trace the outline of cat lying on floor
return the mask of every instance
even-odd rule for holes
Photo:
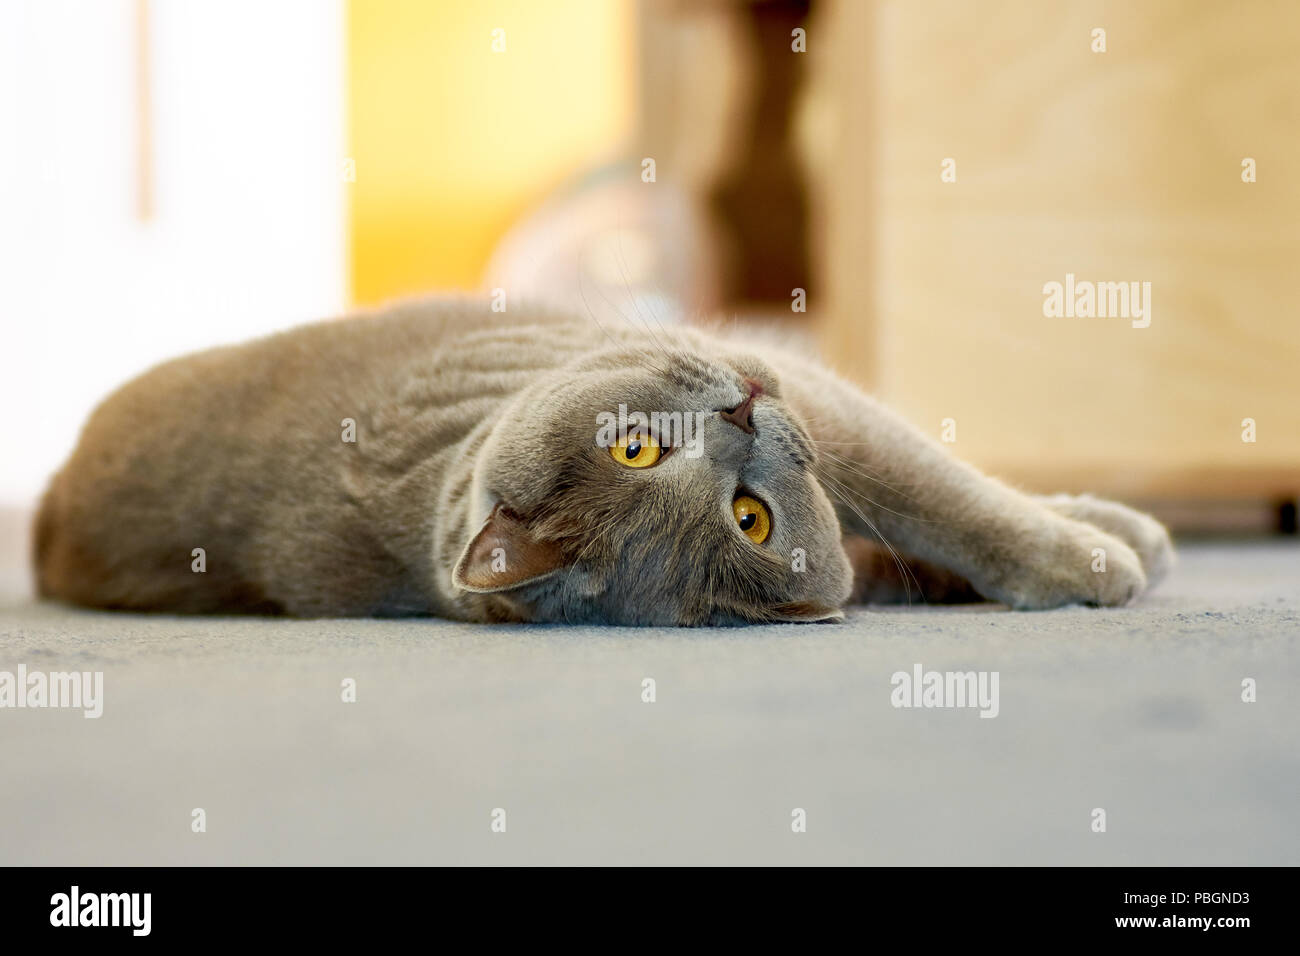
[[[36,525],[35,560],[40,594],[88,606],[177,612],[280,613],[301,616],[434,615],[472,621],[554,621],[688,625],[835,620],[850,600],[995,600],[1019,609],[1128,604],[1161,576],[1174,556],[1168,534],[1156,521],[1121,505],[1088,497],[1027,495],[981,474],[816,362],[747,331],[713,332],[691,327],[599,327],[587,319],[532,313],[493,314],[484,303],[407,302],[368,315],[309,325],[239,346],[214,349],[161,365],[120,389],[94,411],[70,460],[51,482]]]

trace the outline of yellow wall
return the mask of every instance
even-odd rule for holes
[[[451,0],[353,0],[348,5],[349,156],[355,160],[356,180],[351,186],[351,276],[353,300],[364,305],[418,290],[474,287],[494,245],[511,223],[552,187],[588,164],[614,155],[632,128],[634,71],[633,16],[630,0],[500,0],[468,3]],[[493,29],[505,30],[505,52],[493,52]]]

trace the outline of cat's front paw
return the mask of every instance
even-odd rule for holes
[[[1121,504],[1087,495],[1076,496],[1060,494],[1042,498],[1043,503],[1056,512],[1072,519],[1090,524],[1120,538],[1139,555],[1149,588],[1162,580],[1175,562],[1175,552],[1168,530],[1153,517]]]
[[[1127,605],[1147,590],[1148,582],[1140,556],[1121,539],[1094,526],[1068,520],[1063,522],[1054,540],[1025,558],[1024,564],[1002,582],[997,599],[1019,610],[1042,610],[1073,604],[1084,604],[1106,607]]]

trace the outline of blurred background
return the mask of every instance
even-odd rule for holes
[[[669,322],[705,317],[782,323],[821,342],[831,363],[977,465],[1037,490],[1097,491],[1151,507],[1182,531],[1293,532],[1300,481],[1300,332],[1294,294],[1300,250],[1296,117],[1300,115],[1300,6],[1289,0],[1216,3],[999,0],[545,0],[226,0],[0,0],[0,305],[5,343],[0,389],[7,430],[0,494],[7,543],[23,541],[25,516],[96,401],[157,360],[420,292],[506,290],[512,307],[528,299],[557,303],[604,321]],[[1070,274],[1083,281],[1152,283],[1149,328],[1118,318],[1046,318],[1043,287]]]

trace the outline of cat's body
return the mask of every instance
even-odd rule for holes
[[[1126,603],[1162,573],[1172,554],[1165,530],[1149,518],[1107,501],[1026,496],[979,474],[817,363],[741,328],[728,334],[650,324],[601,328],[587,319],[524,312],[492,313],[484,302],[410,302],[371,315],[310,325],[240,346],[216,349],[164,364],[117,391],[93,414],[71,459],[50,485],[36,527],[36,568],[41,594],[91,606],[190,612],[278,612],[304,616],[428,614],[471,620],[578,620],[633,624],[829,619],[854,595],[843,536],[859,567],[886,572],[859,580],[857,595],[891,598],[899,585],[916,597],[975,593],[1019,607]],[[691,448],[664,443],[652,467],[636,467],[641,442],[612,449],[600,437],[601,413],[617,414],[620,404],[630,411],[678,413],[701,425]],[[901,576],[850,539],[879,535],[913,560]],[[761,539],[746,508],[762,512]]]

